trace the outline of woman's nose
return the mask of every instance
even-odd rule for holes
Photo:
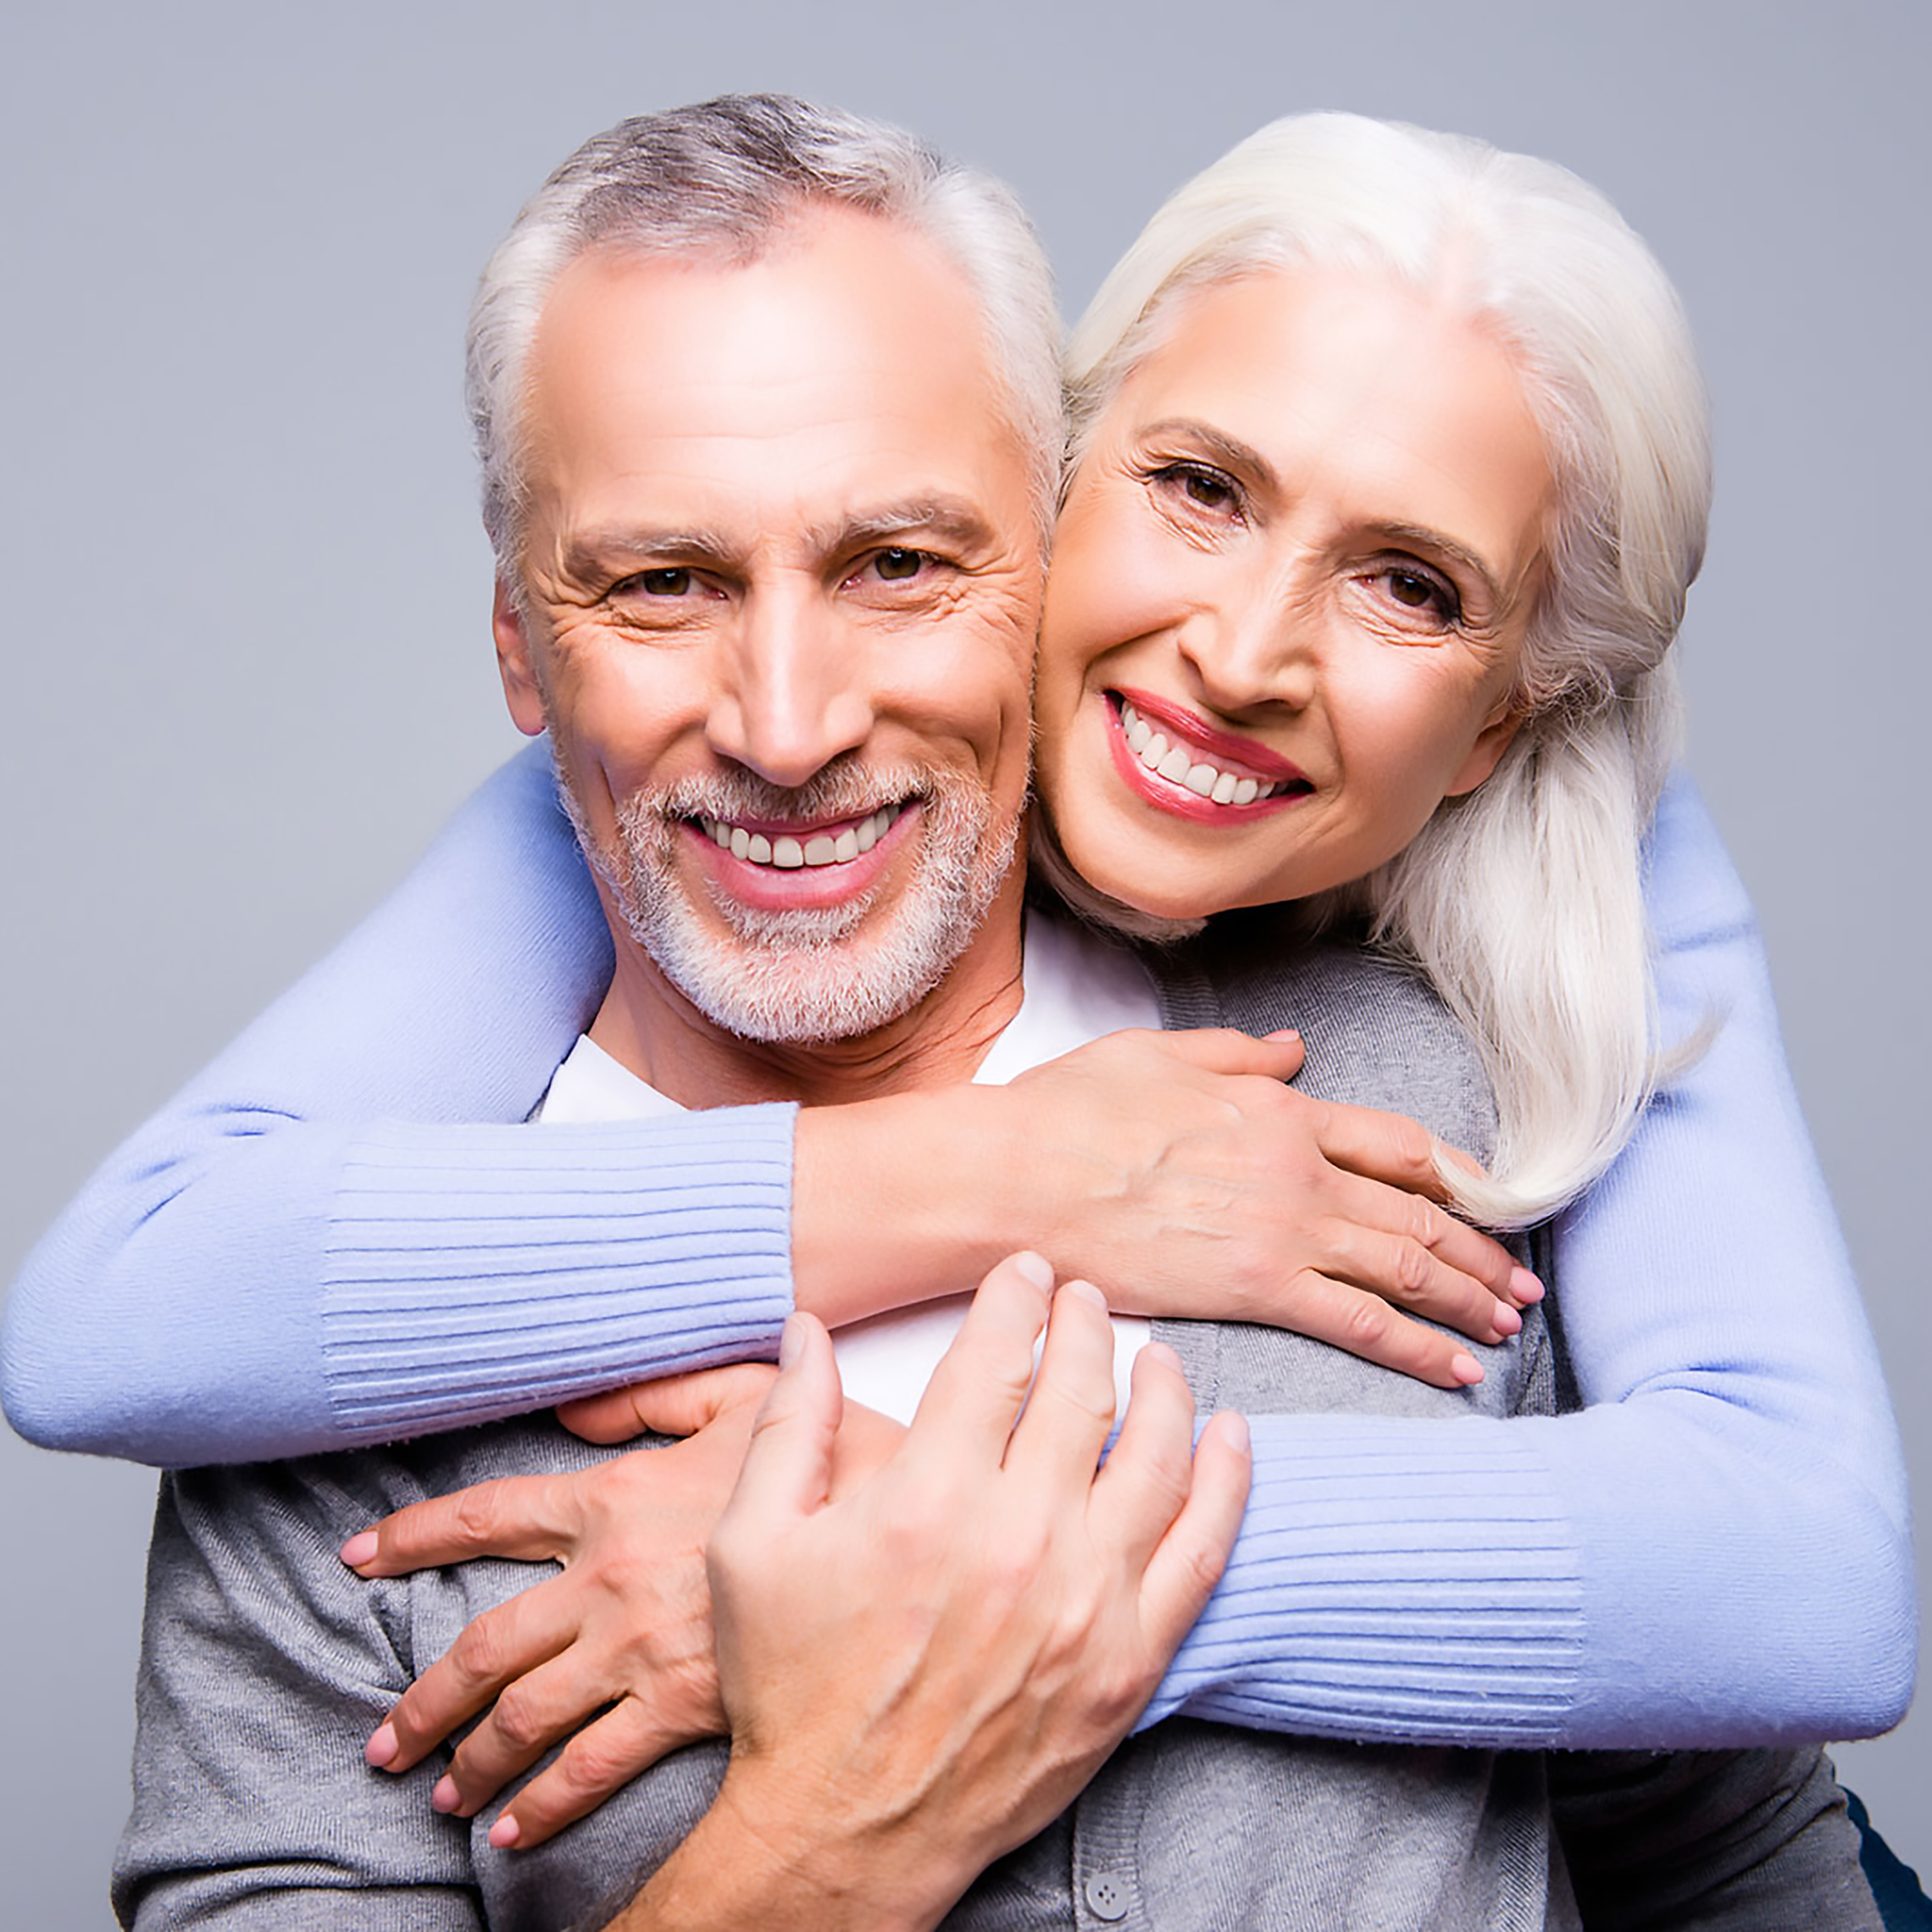
[[[1273,586],[1192,612],[1180,630],[1179,646],[1193,671],[1203,700],[1218,710],[1235,715],[1275,704],[1301,710],[1312,702],[1319,681],[1323,641],[1319,612],[1291,590]]]

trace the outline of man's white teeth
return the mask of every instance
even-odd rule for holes
[[[1192,757],[1184,746],[1174,743],[1123,699],[1121,716],[1126,745],[1137,759],[1147,769],[1217,804],[1241,806],[1288,791],[1286,781],[1265,785],[1250,776],[1240,776]]]
[[[871,850],[902,813],[904,805],[888,805],[834,836],[818,834],[802,841],[790,835],[772,839],[713,818],[702,818],[700,824],[712,841],[737,858],[779,869],[801,869],[847,862]]]

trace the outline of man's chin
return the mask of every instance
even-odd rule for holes
[[[693,930],[694,920],[676,932],[654,930],[648,949],[663,976],[715,1025],[741,1040],[774,1045],[852,1040],[875,1031],[908,1014],[940,983],[973,936],[951,931],[870,933],[857,930],[813,935],[791,929],[808,924],[791,913],[759,915],[778,929],[755,937],[736,933],[728,941]]]

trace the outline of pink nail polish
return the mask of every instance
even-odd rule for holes
[[[1473,1356],[1466,1353],[1458,1353],[1452,1357],[1451,1372],[1461,1385],[1473,1386],[1485,1380],[1485,1372],[1480,1364]]]
[[[445,1774],[434,1788],[431,1794],[432,1807],[440,1813],[447,1814],[456,1810],[460,1802],[460,1794],[452,1778]]]
[[[1527,1269],[1518,1266],[1512,1272],[1509,1287],[1510,1295],[1520,1306],[1532,1304],[1541,1300],[1544,1294],[1544,1286],[1537,1276]]]
[[[365,1760],[373,1768],[383,1769],[393,1760],[399,1748],[398,1737],[391,1724],[385,1721],[371,1737],[365,1746]]]
[[[341,1559],[349,1567],[358,1568],[375,1557],[379,1546],[375,1530],[365,1530],[353,1537],[341,1547]]]
[[[512,1816],[506,1814],[497,1819],[489,1830],[488,1839],[489,1844],[499,1849],[511,1849],[520,1841],[521,1832],[517,1820]]]

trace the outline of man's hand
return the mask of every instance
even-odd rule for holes
[[[1033,1343],[1048,1309],[1045,1263],[1022,1256],[989,1275],[897,1453],[869,1482],[834,1499],[830,1458],[841,1404],[837,1371],[823,1325],[802,1314],[787,1326],[786,1365],[760,1411],[738,1489],[709,1545],[721,1683],[734,1740],[730,1768],[712,1811],[617,1924],[641,1929],[755,1923],[768,1928],[912,1927],[933,1924],[990,1862],[1041,1828],[1080,1790],[1138,1715],[1220,1574],[1239,1524],[1250,1472],[1244,1423],[1217,1416],[1192,1452],[1192,1402],[1171,1351],[1142,1351],[1125,1424],[1105,1468],[1094,1470],[1112,1421],[1111,1334],[1098,1291],[1075,1282],[1054,1296],[1047,1343],[1029,1396]]]
[[[793,1263],[799,1301],[836,1325],[919,1293],[938,1293],[1018,1239],[1100,1284],[1115,1309],[1142,1315],[1257,1322],[1295,1330],[1439,1387],[1479,1381],[1482,1369],[1459,1341],[1407,1318],[1406,1309],[1487,1343],[1513,1335],[1541,1286],[1497,1243],[1447,1212],[1437,1156],[1468,1161],[1407,1117],[1316,1100],[1284,1084],[1301,1067],[1300,1039],[1208,1031],[1114,1033],[997,1086],[920,1092],[800,1115]],[[873,1208],[855,1214],[850,1191],[862,1181]]]
[[[409,1769],[468,1720],[485,1711],[434,1790],[437,1808],[470,1817],[558,1740],[568,1739],[556,1762],[522,1789],[491,1826],[491,1843],[530,1848],[592,1809],[672,1748],[726,1730],[717,1689],[704,1552],[737,1478],[758,1406],[774,1379],[771,1368],[747,1365],[668,1378],[573,1406],[584,1435],[612,1442],[647,1431],[691,1438],[569,1474],[504,1479],[406,1507],[345,1545],[343,1556],[362,1576],[388,1576],[486,1556],[561,1562],[564,1569],[475,1620],[398,1702],[368,1743],[369,1762],[392,1773]],[[852,1405],[837,1450],[840,1481],[854,1482],[883,1461],[903,1433],[897,1424]]]

